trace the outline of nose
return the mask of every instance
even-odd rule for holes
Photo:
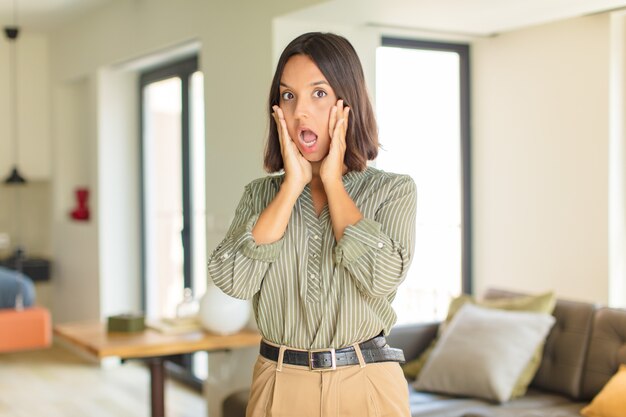
[[[300,98],[297,100],[296,107],[294,113],[294,117],[299,120],[305,119],[309,117],[310,115],[310,101],[305,98]]]

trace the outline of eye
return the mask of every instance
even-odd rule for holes
[[[293,99],[294,97],[294,96],[291,92],[287,91],[284,91],[281,95],[281,97],[282,99],[287,101]]]
[[[322,98],[328,95],[327,94],[325,91],[321,90],[315,90],[313,94],[314,94],[314,97],[318,98]]]

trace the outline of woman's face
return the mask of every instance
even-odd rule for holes
[[[303,156],[311,162],[320,162],[325,158],[330,149],[329,118],[332,107],[336,105],[338,99],[330,85],[315,63],[306,55],[294,55],[286,62],[280,81],[280,96],[279,105],[283,112],[290,137],[297,146]]]

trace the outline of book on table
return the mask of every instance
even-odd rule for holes
[[[148,320],[146,323],[147,327],[167,334],[178,334],[197,331],[203,329],[197,318],[193,317],[183,318],[171,318],[165,317],[157,320]]]

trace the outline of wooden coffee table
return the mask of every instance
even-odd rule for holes
[[[245,330],[235,334],[223,336],[201,331],[173,335],[161,333],[150,329],[134,333],[107,333],[105,323],[95,322],[57,324],[54,328],[54,335],[96,358],[118,357],[123,360],[134,359],[145,360],[149,366],[151,385],[151,416],[156,417],[164,417],[165,410],[164,403],[164,361],[169,356],[202,351],[219,351],[260,345],[261,336],[258,332]]]

